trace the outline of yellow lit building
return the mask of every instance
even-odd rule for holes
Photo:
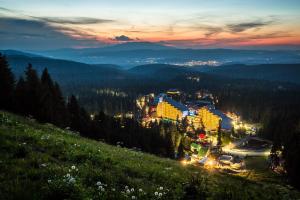
[[[231,119],[226,116],[225,114],[218,110],[209,108],[210,107],[200,107],[202,108],[198,109],[197,114],[193,116],[189,116],[188,118],[191,124],[192,122],[193,124],[195,129],[202,128],[204,128],[206,132],[207,131],[217,131],[219,126],[220,121],[221,119],[221,129],[229,131],[229,129],[230,131],[232,126],[231,123]]]
[[[153,107],[155,108],[156,113],[156,117],[164,119],[167,119],[175,121],[177,120],[181,120],[186,116],[189,122],[189,123],[194,125],[194,129],[203,128],[207,131],[217,131],[221,120],[221,129],[226,130],[231,130],[232,125],[231,124],[231,119],[224,114],[220,111],[208,106],[202,107],[195,111],[189,111],[188,107],[176,101],[169,97],[165,94],[159,94],[155,99],[153,103]]]
[[[186,116],[188,115],[188,108],[182,104],[163,94],[160,94],[157,98],[155,104],[157,105],[156,108],[156,113],[157,117],[163,118],[171,120],[175,120],[174,121],[178,119],[180,120]]]
[[[208,108],[204,107],[203,107],[198,110],[198,114],[197,115],[200,119],[199,121],[203,120],[202,121],[202,122],[204,126],[205,130],[210,131],[214,131],[218,130],[219,124],[220,119],[221,121],[221,117],[212,112]]]

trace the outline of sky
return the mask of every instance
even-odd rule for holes
[[[45,49],[98,47],[114,44],[129,42],[142,42],[146,41],[159,43],[180,48],[280,48],[291,49],[300,46],[300,0],[294,0],[163,0],[66,0],[0,0],[0,49],[40,50]]]

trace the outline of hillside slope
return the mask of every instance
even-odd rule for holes
[[[201,68],[200,66],[198,69],[199,71],[206,72],[215,75],[219,75],[224,76],[229,78],[246,79],[268,80],[273,81],[279,81],[295,83],[300,84],[300,64],[265,64],[263,65],[226,65],[218,67]]]
[[[275,182],[260,182],[250,181],[243,178],[218,173],[214,171],[206,171],[200,167],[182,166],[179,162],[119,147],[110,146],[104,143],[82,138],[75,133],[57,128],[49,124],[42,125],[31,119],[27,119],[0,111],[0,199],[274,199],[299,199],[299,193]]]
[[[47,67],[53,78],[61,84],[65,84],[70,83],[74,84],[85,83],[85,84],[104,81],[109,80],[121,79],[125,76],[123,70],[118,69],[118,66],[107,64],[91,65],[72,61],[56,59],[49,58],[43,57],[31,57],[20,55],[7,55],[8,61],[13,71],[17,78],[23,74],[25,70],[30,62],[40,75],[42,70]]]

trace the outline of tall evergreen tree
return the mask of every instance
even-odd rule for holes
[[[71,129],[74,130],[79,131],[83,136],[92,137],[90,129],[91,125],[91,121],[89,116],[87,112],[86,112],[84,108],[81,108],[77,101],[76,97],[73,95],[72,95],[67,105],[69,115],[70,125]]]
[[[15,81],[13,75],[6,59],[4,55],[3,57],[1,53],[0,54],[0,98],[0,109],[7,109],[9,110],[13,108],[13,97]]]
[[[55,110],[54,93],[54,87],[53,82],[48,72],[47,67],[43,72],[41,78],[41,85],[40,98],[39,96],[40,102],[39,117],[41,121],[47,122],[51,122],[51,123],[55,122],[55,118],[54,114]]]
[[[33,69],[31,64],[29,64],[25,72],[26,97],[24,101],[25,104],[26,114],[34,115],[32,116],[37,117],[39,116],[40,100],[40,93],[41,89],[40,86],[41,86],[39,77],[38,76],[36,70]]]
[[[26,84],[23,78],[24,77],[20,77],[17,83],[14,96],[14,111],[21,114],[26,114],[26,106],[25,102],[26,94]]]
[[[65,100],[62,94],[60,87],[57,83],[54,83],[54,95],[53,93],[54,99],[54,123],[61,127],[66,126],[69,122],[69,118],[65,102]]]
[[[76,130],[79,131],[81,129],[80,124],[80,107],[75,96],[73,94],[69,99],[67,106],[68,111],[69,115],[70,122],[70,126],[72,130]]]

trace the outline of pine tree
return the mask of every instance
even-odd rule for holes
[[[63,96],[60,88],[58,84],[56,83],[54,83],[54,92],[53,96],[54,100],[54,123],[59,126],[62,127],[67,125],[68,123],[69,125],[69,118],[66,106],[65,100]]]
[[[39,100],[40,99],[39,119],[44,122],[49,122],[53,123],[55,122],[55,118],[54,114],[56,107],[55,109],[54,100],[54,87],[53,82],[48,72],[47,67],[43,72],[41,78],[41,88]]]
[[[34,116],[35,117],[39,117],[40,99],[40,95],[41,87],[40,80],[37,74],[36,70],[33,69],[31,64],[29,64],[25,72],[25,77],[26,93],[26,98],[24,99],[26,114],[29,114]]]
[[[11,110],[13,107],[13,97],[15,81],[13,75],[6,59],[4,55],[3,57],[1,53],[0,54],[0,98],[0,109],[4,109]]]
[[[184,158],[185,154],[184,150],[184,146],[182,142],[182,141],[181,139],[178,149],[178,159],[180,159]]]
[[[72,95],[69,100],[67,107],[69,115],[70,122],[70,126],[72,130],[80,131],[81,127],[80,126],[80,108],[77,101],[76,97],[73,95]]]
[[[24,77],[20,77],[17,83],[14,96],[14,111],[21,114],[26,114],[26,107],[25,103],[26,93],[26,84],[23,78]]]

